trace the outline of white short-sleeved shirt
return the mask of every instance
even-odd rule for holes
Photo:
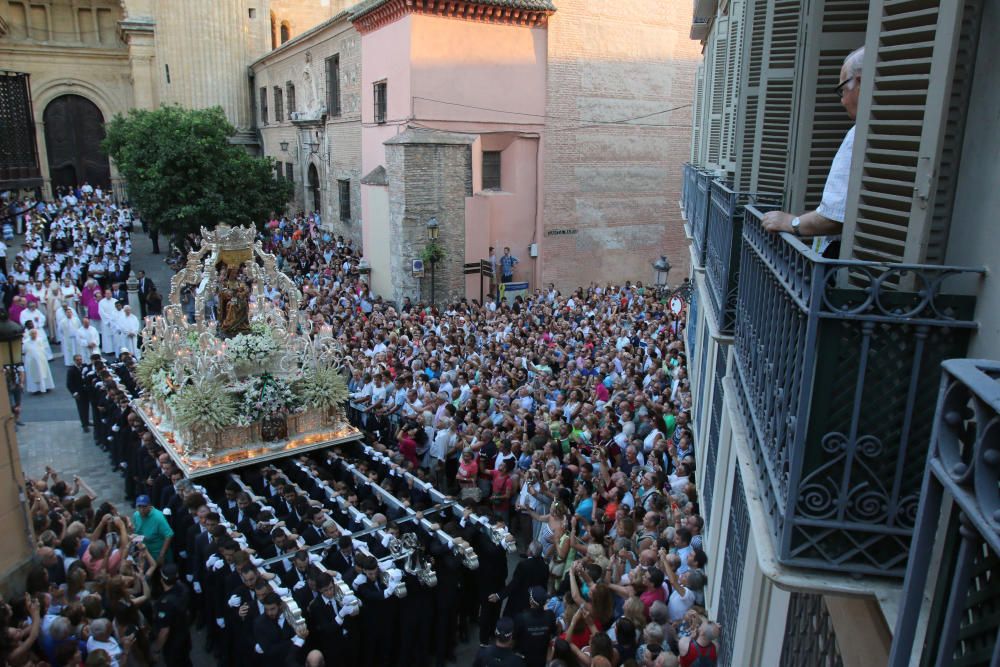
[[[855,129],[853,125],[844,138],[833,160],[825,185],[821,202],[817,212],[827,218],[842,224],[846,217],[847,197],[855,134]],[[813,238],[813,249],[821,253],[838,236],[827,236]]]

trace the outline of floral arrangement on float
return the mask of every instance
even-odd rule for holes
[[[146,318],[143,331],[143,354],[134,375],[142,391],[134,406],[160,442],[190,477],[257,460],[360,438],[360,433],[347,424],[343,407],[348,397],[343,361],[345,354],[328,327],[314,333],[310,322],[299,310],[301,295],[290,278],[277,269],[275,257],[263,251],[251,228],[219,226],[216,230],[202,229],[203,246],[188,255],[186,266],[172,278],[169,303],[161,316]],[[195,301],[195,321],[189,321],[181,307],[181,292],[188,289]],[[279,290],[281,307],[263,296],[265,287]],[[212,300],[219,305],[214,318],[206,314],[205,304]]]

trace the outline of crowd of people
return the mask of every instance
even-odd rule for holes
[[[706,666],[716,664],[720,631],[705,609],[706,563],[689,417],[691,402],[684,347],[684,313],[671,313],[664,297],[641,284],[593,285],[564,294],[551,286],[508,301],[390,304],[369,291],[354,245],[301,216],[269,224],[261,239],[304,293],[303,306],[314,327],[329,326],[344,348],[351,397],[349,413],[372,449],[342,449],[191,484],[129,407],[134,357],[126,352],[117,364],[107,364],[98,352],[76,359],[78,405],[94,426],[94,439],[121,473],[135,514],[100,505],[88,490],[49,475],[31,483],[31,510],[40,547],[26,596],[1,608],[8,630],[1,650],[10,664],[97,665],[191,665],[193,627],[203,629],[205,654],[219,664],[447,665],[461,642],[479,640],[474,665]],[[390,557],[394,538],[413,532],[438,578],[433,587]],[[438,507],[428,483],[466,508],[455,515]],[[479,559],[475,571],[459,562],[454,540],[469,544]],[[495,539],[498,531],[515,536],[518,556],[509,555]],[[403,506],[430,516],[430,526],[416,522]],[[300,624],[285,616],[292,602],[304,617]]]
[[[54,201],[44,202],[29,197],[19,200],[6,196],[5,241],[13,241],[13,229],[23,230],[23,242],[8,264],[4,244],[0,266],[3,303],[8,319],[24,326],[23,367],[8,370],[8,386],[18,414],[22,391],[37,395],[53,390],[55,386],[49,362],[55,358],[51,346],[59,345],[64,365],[70,367],[77,353],[87,359],[95,352],[116,356],[124,349],[134,356],[139,355],[140,314],[132,313],[125,284],[131,270],[131,237],[133,215],[131,209],[114,201],[110,192],[86,184],[74,189],[60,189]]]

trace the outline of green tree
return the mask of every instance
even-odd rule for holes
[[[149,225],[178,241],[189,233],[198,233],[201,227],[214,228],[217,224],[262,226],[271,213],[283,210],[293,193],[293,184],[283,179],[275,179],[274,159],[251,156],[241,147],[228,141],[235,131],[220,107],[193,110],[172,106],[164,106],[154,110],[131,110],[126,116],[116,115],[107,125],[103,149],[114,161],[127,182],[129,199]]]

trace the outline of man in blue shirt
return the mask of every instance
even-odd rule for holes
[[[505,246],[503,256],[500,258],[501,278],[502,283],[508,283],[513,282],[513,271],[515,266],[519,263],[518,259],[510,254],[510,248]]]

